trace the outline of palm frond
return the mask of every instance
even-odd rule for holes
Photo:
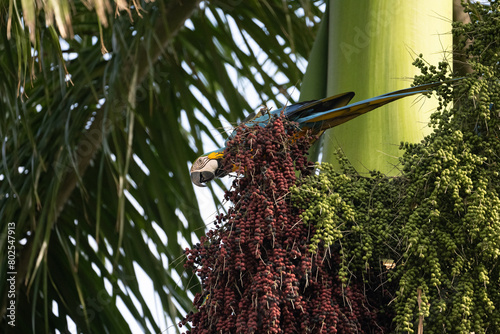
[[[126,309],[144,331],[159,332],[191,309],[190,298],[199,287],[196,278],[184,270],[182,243],[191,247],[205,228],[188,173],[188,166],[209,144],[217,146],[226,135],[223,127],[236,122],[264,102],[285,103],[301,78],[303,69],[298,65],[309,53],[321,12],[316,4],[302,8],[302,2],[260,1],[228,2],[167,1],[122,3],[101,1],[83,2],[52,1],[46,9],[37,2],[13,1],[2,12],[1,22],[11,22],[0,29],[0,66],[4,74],[0,79],[0,137],[2,141],[0,168],[0,222],[15,222],[17,262],[16,293],[17,319],[30,319],[16,324],[16,330],[24,332],[131,332],[129,321],[123,314]],[[159,318],[143,291],[143,279],[151,281],[162,311]],[[7,295],[6,273],[1,270],[0,294]],[[7,259],[6,246],[0,249],[0,265],[5,269]],[[5,328],[7,298],[3,298],[0,310]],[[6,243],[7,225],[1,224],[1,245]],[[254,102],[245,99],[248,90],[256,92]],[[114,16],[115,11],[125,11],[128,15]]]

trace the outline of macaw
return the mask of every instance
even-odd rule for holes
[[[312,134],[318,137],[327,129],[337,126],[379,107],[404,97],[422,93],[429,93],[431,89],[442,84],[441,82],[435,82],[396,91],[361,101],[352,104],[348,104],[354,96],[354,92],[350,92],[344,93],[318,100],[307,101],[301,102],[265,113],[259,112],[250,114],[242,123],[249,127],[254,126],[265,126],[269,121],[270,117],[279,116],[282,111],[289,120],[297,122],[302,131],[300,133],[304,133],[308,130],[312,130]],[[227,139],[224,147],[205,154],[196,159],[191,168],[190,172],[192,183],[203,188],[206,182],[225,176],[226,174],[222,169],[222,161],[227,143]],[[231,138],[236,134],[236,130],[228,137]]]

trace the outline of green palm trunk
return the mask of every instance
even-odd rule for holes
[[[347,91],[354,91],[356,95],[354,102],[410,86],[413,76],[419,72],[412,64],[412,60],[421,52],[432,65],[450,55],[452,40],[451,35],[452,1],[386,1],[382,0],[355,2],[331,0],[312,53],[302,91],[302,100],[327,96]],[[358,172],[365,173],[371,170],[378,170],[393,175],[398,173],[394,167],[398,162],[400,141],[417,142],[430,131],[427,127],[428,117],[437,104],[437,100],[430,100],[419,97],[411,97],[396,102],[326,132],[324,136],[323,161],[332,162],[336,160],[333,153],[340,147]]]

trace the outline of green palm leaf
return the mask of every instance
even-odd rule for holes
[[[144,331],[160,333],[191,309],[190,298],[199,287],[197,279],[184,270],[181,242],[191,246],[205,230],[188,173],[188,166],[210,141],[217,145],[226,135],[222,127],[229,122],[233,124],[264,102],[283,104],[303,75],[297,64],[309,55],[320,11],[315,4],[301,9],[301,2],[259,1],[202,3],[194,1],[131,2],[121,16],[112,15],[116,8],[123,8],[123,2],[112,3],[105,1],[81,2],[53,1],[46,7],[39,7],[37,2],[12,0],[0,10],[2,23],[0,33],[0,66],[3,74],[0,79],[0,137],[2,141],[0,171],[0,222],[15,222],[16,252],[16,328],[8,327],[6,315],[8,285],[4,269],[0,274],[2,328],[24,332],[102,332],[127,333],[136,328],[124,314],[124,308]],[[150,305],[151,296],[144,294],[144,274],[150,278],[159,301],[160,317]],[[2,223],[0,258],[2,269],[7,267],[7,225]],[[258,93],[255,101],[245,101],[245,91],[250,89]]]

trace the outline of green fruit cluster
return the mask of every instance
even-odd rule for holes
[[[403,198],[402,187],[405,181],[401,178],[386,177],[379,173],[372,173],[372,177],[365,177],[358,175],[342,154],[338,151],[338,156],[342,171],[337,171],[332,165],[325,163],[316,165],[320,173],[310,177],[302,179],[297,186],[291,188],[291,201],[297,207],[304,210],[301,217],[303,223],[313,225],[315,233],[311,236],[309,249],[312,253],[316,253],[319,247],[337,249],[342,258],[339,276],[345,285],[349,280],[349,272],[365,269],[371,267],[373,262],[383,259],[388,260],[393,258],[393,251],[387,247],[386,239],[391,239],[396,232],[392,223],[398,218],[398,205]]]
[[[500,333],[500,56],[500,3],[492,0],[489,5],[473,4],[465,5],[473,23],[467,24],[454,23],[453,34],[459,42],[458,48],[463,49],[473,72],[462,79],[444,84],[438,89],[439,107],[431,117],[429,125],[434,131],[418,144],[402,143],[401,177],[388,177],[374,172],[371,178],[359,176],[339,153],[341,170],[337,171],[327,163],[317,167],[321,172],[302,180],[291,192],[291,199],[295,206],[304,209],[301,221],[314,227],[310,250],[315,253],[321,246],[341,256],[340,280],[346,285],[353,276],[376,272],[380,274],[381,285],[391,282],[396,332],[414,333],[422,325],[425,333]],[[413,64],[422,71],[413,84],[450,80],[450,64],[444,62],[436,66],[428,65],[421,56]]]

